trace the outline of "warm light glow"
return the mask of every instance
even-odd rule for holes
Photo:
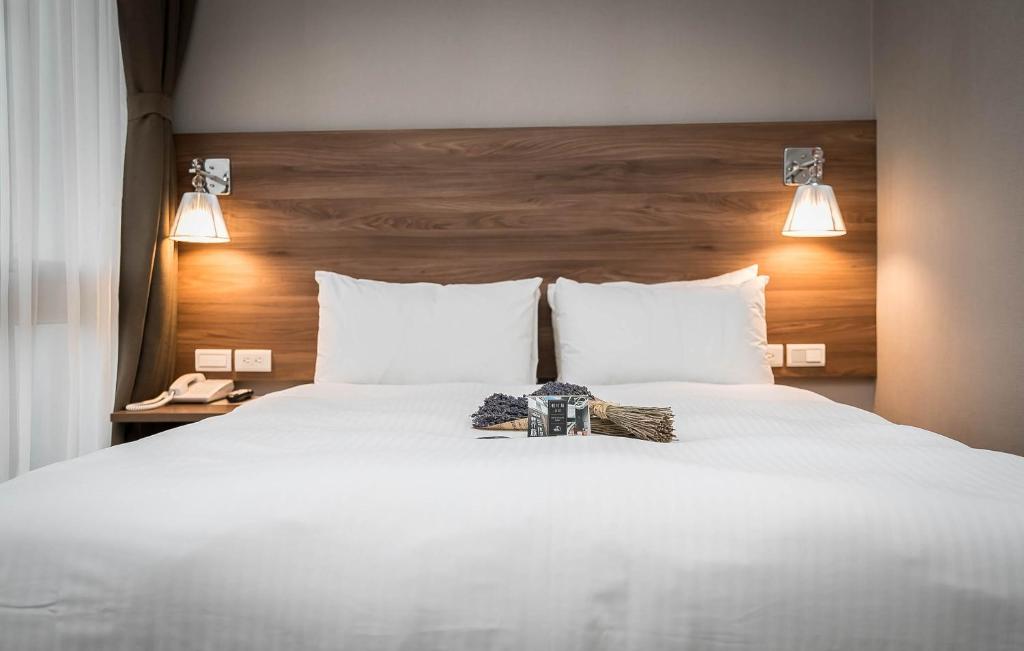
[[[171,232],[170,239],[183,242],[206,243],[221,243],[231,241],[217,197],[204,192],[188,192],[183,194]]]
[[[782,232],[783,235],[793,237],[832,237],[846,234],[846,227],[834,193],[830,186],[812,182],[797,188],[789,214]]]

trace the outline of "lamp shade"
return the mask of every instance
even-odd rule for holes
[[[797,188],[791,208],[781,234],[792,237],[832,237],[846,234],[845,223],[831,186],[813,182]]]
[[[229,242],[230,238],[218,200],[216,196],[205,192],[185,192],[182,197],[172,228],[170,238],[176,241],[200,243],[220,243]]]

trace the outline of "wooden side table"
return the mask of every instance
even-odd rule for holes
[[[225,399],[203,404],[197,403],[171,403],[155,409],[140,411],[117,410],[110,414],[111,423],[123,425],[123,442],[134,441],[147,436],[186,424],[229,413],[237,407],[257,399],[262,395],[301,384],[304,382],[268,381],[236,382],[236,389],[245,388],[254,388],[254,398],[240,403],[230,403]]]

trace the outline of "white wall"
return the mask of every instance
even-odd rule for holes
[[[958,0],[879,0],[876,9],[876,91],[879,141],[878,410],[888,418],[938,431],[975,446],[1024,453],[1024,174],[1024,1],[1004,0],[965,3]]]
[[[200,0],[186,61],[176,97],[175,126],[181,132],[496,126],[848,119],[872,117],[870,0],[607,0]]]
[[[175,105],[175,129],[180,132],[429,128],[848,119],[873,118],[871,78],[871,0],[821,0],[809,4],[783,0],[291,0],[200,0]],[[874,381],[800,382],[840,401],[871,409]]]

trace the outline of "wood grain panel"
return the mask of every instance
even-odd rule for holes
[[[875,372],[875,279],[876,275],[875,124],[870,121],[835,122],[289,133],[186,134],[176,136],[180,182],[186,188],[188,160],[196,156],[232,158],[233,194],[221,199],[233,240],[227,245],[180,244],[177,364],[181,373],[192,369],[194,347],[273,348],[274,380],[309,380],[313,375],[317,332],[316,268],[385,281],[485,282],[541,275],[549,281],[561,275],[584,281],[630,280],[648,282],[707,277],[756,262],[773,278],[768,288],[768,328],[771,342],[822,342],[828,345],[828,366],[822,369],[776,369],[777,375],[792,377],[873,377]],[[846,237],[820,240],[790,239],[779,234],[794,192],[780,181],[783,147],[821,145],[826,151],[826,181],[834,186],[850,232]],[[555,376],[549,309],[541,306],[541,378]]]

